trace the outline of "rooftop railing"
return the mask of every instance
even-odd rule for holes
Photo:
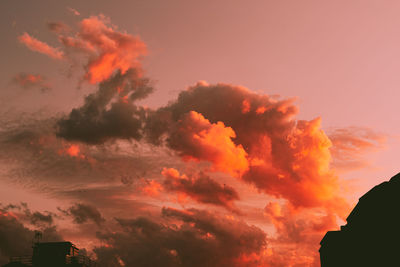
[[[30,266],[32,266],[32,256],[28,255],[24,256],[15,256],[10,258],[10,262],[16,262],[24,264]]]

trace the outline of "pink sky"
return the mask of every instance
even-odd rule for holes
[[[256,247],[245,253],[239,245],[234,256],[219,264],[258,266],[318,266],[318,243],[326,230],[334,230],[339,226],[359,197],[372,187],[396,174],[400,132],[397,115],[400,62],[400,3],[396,1],[251,1],[122,1],[49,1],[4,0],[0,4],[0,28],[2,32],[0,86],[1,146],[0,167],[0,214],[12,211],[5,205],[26,202],[32,211],[50,212],[60,235],[83,247],[103,247],[124,224],[112,218],[136,219],[140,216],[162,221],[165,225],[206,221],[216,228],[223,222],[231,232],[244,231],[253,225],[266,234],[267,247]],[[108,110],[118,101],[117,117],[104,127],[83,129],[70,128],[67,117],[73,108],[83,107],[85,96],[97,92],[99,83],[111,81],[118,93],[97,108]],[[104,221],[89,219],[77,224],[78,202],[99,211]],[[135,125],[143,113],[154,119],[144,131],[146,142],[136,135],[143,130]],[[27,209],[14,207],[13,211],[26,228],[38,227],[29,221]],[[134,86],[124,89],[132,79],[155,89],[143,92],[143,97],[131,97],[138,89]],[[136,103],[127,123],[124,103]],[[195,230],[217,239],[219,235],[199,227]],[[95,237],[95,226],[104,232],[103,239]],[[126,244],[115,241],[115,253]],[[165,119],[165,109],[178,117]],[[168,137],[162,146],[157,142],[163,135]],[[129,266],[129,257],[119,256]],[[119,70],[123,78],[113,79]],[[164,122],[168,122],[164,129],[156,128]],[[254,235],[261,239],[260,232],[255,230]]]

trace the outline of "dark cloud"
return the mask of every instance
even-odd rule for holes
[[[165,208],[161,211],[165,219],[178,222],[168,225],[164,224],[142,217],[134,219],[117,219],[123,231],[111,233],[100,233],[98,238],[110,245],[94,248],[100,264],[107,266],[119,266],[123,264],[127,266],[203,266],[257,266],[257,262],[248,260],[247,255],[259,255],[265,246],[265,233],[257,227],[248,225],[235,219],[229,219],[203,211],[192,209],[183,211]]]
[[[200,173],[194,176],[180,175],[178,170],[169,168],[171,169],[164,169],[162,173],[165,178],[163,185],[166,190],[170,192],[175,192],[189,197],[201,203],[211,204],[224,207],[230,210],[237,210],[233,202],[234,201],[239,199],[239,194],[234,188],[227,185],[221,185],[204,173]]]
[[[78,224],[81,224],[92,221],[98,225],[101,225],[105,220],[97,208],[91,205],[79,203],[77,203],[71,207],[67,210],[62,212],[72,217],[74,222]]]
[[[135,181],[142,178],[144,174],[149,175],[160,174],[164,165],[177,160],[171,156],[163,149],[146,145],[136,144],[121,141],[109,145],[93,146],[66,141],[55,136],[54,131],[59,117],[49,118],[49,114],[33,114],[27,115],[13,114],[8,117],[0,117],[2,128],[0,132],[0,162],[6,167],[7,173],[6,178],[15,182],[21,182],[25,186],[35,186],[39,189],[45,183],[47,188],[52,187],[56,188],[61,185],[69,185],[68,189],[73,189],[74,183],[85,181],[85,184],[96,183],[107,181],[122,181],[135,187]],[[76,188],[82,188],[82,184]]]
[[[153,91],[147,79],[140,78],[136,70],[130,69],[127,73],[123,74],[118,73],[110,79],[105,81],[100,84],[97,92],[86,97],[85,102],[83,106],[72,110],[69,116],[58,121],[58,125],[57,136],[61,137],[67,140],[79,141],[91,144],[100,144],[111,139],[133,139],[137,140],[141,139],[142,135],[143,122],[146,115],[146,109],[133,104],[133,101],[144,98]]]
[[[52,214],[46,213],[48,214],[46,214],[39,212],[35,211],[37,212],[33,212],[30,216],[30,222],[35,225],[43,223],[51,225],[52,223],[53,225],[53,218]]]
[[[49,30],[54,32],[57,33],[67,32],[70,31],[70,27],[67,25],[61,22],[49,22],[48,21],[47,26],[49,29]]]

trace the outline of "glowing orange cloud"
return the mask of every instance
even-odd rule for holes
[[[55,59],[61,59],[64,57],[64,53],[57,48],[52,47],[45,43],[31,36],[27,33],[26,32],[20,36],[18,37],[19,41],[33,51],[41,53]]]
[[[169,138],[169,143],[172,148],[176,149],[183,158],[189,160],[205,160],[213,163],[213,168],[218,171],[225,171],[235,175],[240,175],[248,169],[247,154],[241,145],[237,145],[231,140],[237,136],[232,128],[225,126],[223,122],[211,123],[202,114],[192,111],[183,116],[183,117],[178,123],[176,129]]]
[[[324,207],[330,210],[334,210],[344,217],[349,207],[345,200],[339,196],[339,185],[338,178],[330,167],[331,157],[330,151],[331,143],[329,139],[320,128],[320,119],[316,119],[311,121],[298,121],[296,126],[292,129],[291,133],[286,136],[285,141],[280,147],[275,147],[277,155],[271,158],[275,164],[271,164],[267,161],[251,166],[250,170],[243,178],[254,183],[265,192],[278,198],[282,197],[289,200],[294,206],[311,207]]]
[[[135,69],[140,70],[139,58],[147,53],[146,45],[137,37],[124,32],[118,31],[116,27],[111,24],[109,19],[103,15],[92,16],[81,21],[79,31],[75,33],[71,33],[69,27],[61,22],[51,23],[48,25],[51,30],[58,35],[58,40],[63,46],[63,52],[59,48],[55,48],[31,36],[26,32],[18,38],[20,42],[26,45],[29,49],[46,55],[56,59],[61,59],[69,55],[73,52],[83,53],[88,56],[88,61],[86,67],[85,79],[93,84],[101,82],[110,78],[114,73],[118,71],[123,75],[130,69]]]
[[[73,48],[79,51],[89,53],[91,57],[88,63],[85,78],[91,83],[98,83],[110,78],[113,73],[118,70],[124,75],[129,68],[135,68],[139,66],[138,58],[146,53],[146,46],[139,38],[126,33],[119,32],[114,27],[110,25],[109,19],[101,15],[99,16],[92,16],[80,22],[80,30],[74,37],[68,36],[60,36],[60,41],[67,47]]]
[[[328,137],[321,128],[321,119],[316,119],[309,121],[295,119],[298,109],[293,103],[294,99],[286,99],[280,100],[266,95],[255,93],[244,87],[225,84],[210,85],[203,82],[195,85],[180,93],[178,99],[156,113],[148,125],[152,134],[163,135],[159,125],[167,125],[166,133],[170,132],[167,140],[171,148],[175,150],[185,158],[210,161],[216,170],[223,171],[232,174],[240,172],[243,180],[255,185],[258,189],[271,196],[287,199],[296,207],[324,207],[330,210],[335,210],[341,216],[345,216],[348,206],[344,198],[340,196],[340,190],[338,178],[330,165],[332,161],[331,150],[332,144]]]

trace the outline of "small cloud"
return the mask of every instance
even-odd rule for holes
[[[64,53],[57,48],[55,48],[31,36],[27,33],[26,32],[21,35],[18,38],[19,41],[31,50],[37,52],[44,54],[54,59],[61,59],[64,57]]]
[[[80,12],[73,8],[69,7],[67,7],[67,10],[72,14],[76,16],[80,16],[81,15]]]
[[[49,29],[50,30],[56,33],[59,33],[66,32],[70,31],[70,27],[67,25],[61,22],[48,22],[47,25]]]
[[[46,92],[52,89],[50,86],[47,82],[45,77],[39,74],[22,73],[18,73],[12,80],[13,83],[19,86],[24,89],[39,89],[43,92]]]

